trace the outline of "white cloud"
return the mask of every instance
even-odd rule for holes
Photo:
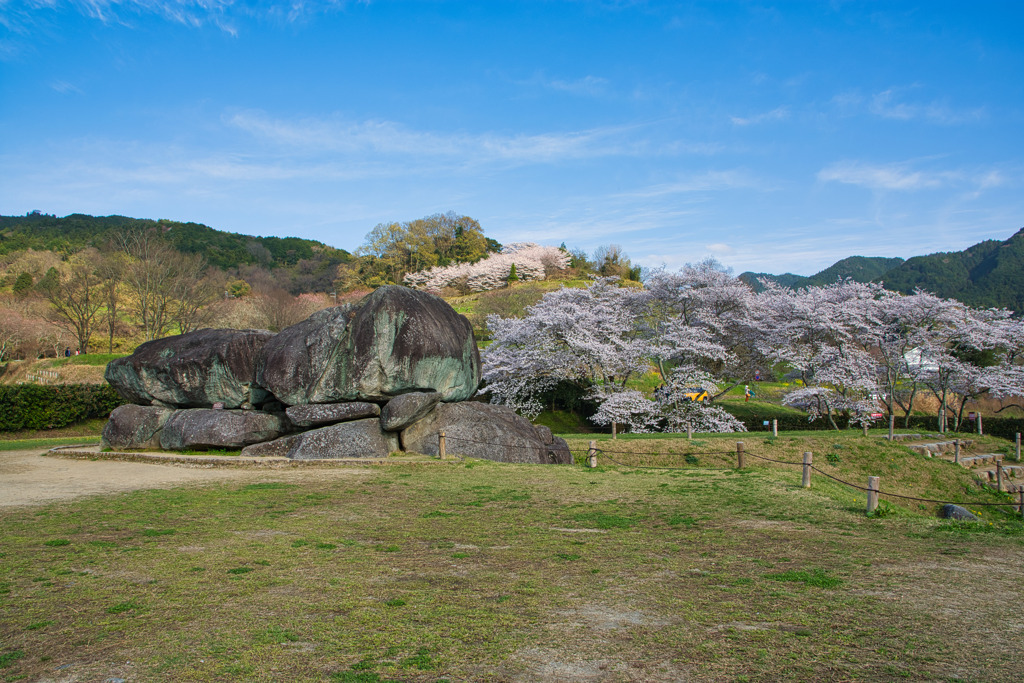
[[[301,22],[317,15],[344,10],[348,5],[370,4],[370,0],[294,0],[290,2],[248,3],[235,0],[0,0],[0,26],[19,33],[27,33],[29,27],[47,22],[49,18],[42,14],[40,10],[54,10],[65,4],[83,15],[106,24],[131,25],[133,19],[142,15],[156,15],[167,21],[198,29],[210,25],[233,36],[239,35],[236,22],[256,17],[274,22],[287,23]],[[0,50],[12,51],[16,48],[0,44]]]
[[[773,185],[763,179],[756,177],[741,169],[733,169],[722,171],[711,170],[681,178],[668,182],[645,187],[617,195],[621,197],[651,198],[677,194],[683,194],[701,192],[711,192],[738,189],[751,189],[763,191],[768,191],[775,189]]]
[[[50,84],[50,87],[57,92],[63,94],[83,94],[82,90],[76,86],[63,80],[59,80]]]
[[[911,170],[905,164],[873,165],[861,162],[841,162],[822,169],[817,176],[819,181],[857,185],[871,189],[894,190],[916,190],[940,187],[951,179],[945,174],[932,174]]]
[[[595,96],[604,94],[609,83],[606,79],[589,75],[583,78],[574,80],[564,80],[558,79],[545,82],[544,85],[551,89],[577,95]]]
[[[969,189],[975,196],[983,191],[1005,185],[1008,181],[1004,173],[997,169],[958,169],[931,171],[913,169],[910,162],[883,164],[874,164],[858,161],[843,161],[831,165],[818,172],[817,179],[823,182],[835,182],[859,186],[875,190],[910,191],[957,187]]]
[[[983,119],[987,115],[984,108],[967,109],[957,110],[942,102],[915,102],[906,100],[905,95],[917,88],[915,87],[891,87],[872,96],[868,107],[870,112],[879,117],[906,121],[919,119],[942,125],[953,125],[967,123]]]
[[[788,119],[790,115],[788,108],[784,106],[780,106],[770,111],[761,113],[746,117],[741,117],[733,116],[729,118],[734,125],[741,126],[753,125],[776,121],[780,121]]]
[[[396,122],[379,120],[349,121],[341,118],[286,121],[272,118],[261,112],[247,111],[225,116],[225,123],[269,144],[277,145],[294,154],[315,155],[327,153],[393,155],[421,158],[447,159],[450,163],[473,164],[495,162],[518,163],[550,163],[574,159],[645,154],[656,148],[646,140],[636,139],[635,132],[644,126],[611,126],[578,131],[509,135],[490,133],[439,132],[415,130]]]

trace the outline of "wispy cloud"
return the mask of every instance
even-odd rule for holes
[[[783,105],[770,111],[752,115],[745,117],[732,116],[731,121],[734,125],[741,126],[746,126],[785,120],[789,118],[790,114],[789,109]]]
[[[831,165],[818,172],[817,179],[823,182],[835,182],[859,186],[875,190],[904,191],[912,191],[955,187],[959,186],[969,188],[975,193],[1006,184],[1006,176],[998,169],[967,170],[959,169],[930,171],[913,169],[911,162],[883,164],[875,164],[859,161],[843,161]]]
[[[546,88],[576,95],[595,96],[605,94],[609,85],[609,81],[603,78],[590,75],[574,80],[570,80],[556,79],[543,82]]]
[[[871,113],[882,118],[901,120],[922,120],[932,123],[944,125],[953,125],[974,122],[985,118],[986,112],[983,107],[971,109],[955,109],[940,101],[916,102],[911,100],[908,95],[918,88],[912,87],[893,87],[877,93],[871,97],[868,108]]]
[[[282,23],[297,23],[318,15],[341,10],[348,6],[370,4],[370,0],[293,0],[289,2],[268,2],[248,3],[235,0],[0,0],[0,25],[12,32],[24,34],[29,27],[46,20],[42,10],[55,10],[63,6],[69,7],[81,14],[102,23],[131,26],[136,18],[147,15],[160,17],[167,21],[194,28],[213,26],[231,35],[238,35],[238,22],[254,17]]]
[[[62,94],[83,94],[82,90],[76,86],[63,80],[59,80],[50,84],[50,87],[55,91]]]
[[[608,79],[594,75],[588,75],[576,78],[557,77],[546,74],[543,70],[538,70],[531,77],[512,81],[517,85],[533,90],[540,89],[584,97],[603,97],[611,94],[611,84]]]
[[[294,153],[315,155],[324,153],[398,155],[416,158],[433,157],[459,161],[469,164],[493,162],[530,163],[549,163],[577,159],[623,155],[636,155],[648,152],[655,146],[636,133],[645,126],[609,126],[578,131],[509,135],[490,133],[440,132],[415,130],[394,121],[350,121],[340,118],[287,121],[270,117],[262,112],[246,111],[225,116],[225,122],[230,126],[245,132],[266,143],[283,147]]]
[[[616,195],[620,197],[651,198],[680,194],[723,191],[737,189],[748,189],[764,191],[775,189],[773,184],[742,169],[732,169],[728,170],[711,170],[679,178],[671,182],[656,184]]]
[[[837,163],[820,170],[817,176],[819,181],[856,185],[878,190],[917,190],[941,187],[952,179],[949,173],[928,173],[912,170],[905,164],[875,165],[854,161]]]

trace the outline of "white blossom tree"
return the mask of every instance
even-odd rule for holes
[[[509,405],[532,418],[542,409],[539,397],[563,380],[589,389],[588,397],[600,405],[592,420],[597,424],[625,424],[636,433],[667,427],[674,429],[690,427],[702,431],[740,431],[744,427],[721,408],[700,403],[694,405],[683,399],[684,389],[696,385],[718,390],[711,375],[698,367],[698,363],[725,358],[726,350],[712,339],[713,329],[685,325],[669,317],[652,326],[652,294],[638,290],[616,287],[614,278],[603,278],[582,289],[563,288],[545,295],[522,319],[490,317],[487,322],[494,335],[494,342],[484,353],[484,380],[493,402]],[[653,359],[672,358],[677,367],[663,372],[667,389],[661,401],[654,401],[626,385],[629,379],[648,370]]]
[[[624,389],[629,377],[647,371],[651,350],[649,340],[641,333],[639,323],[648,294],[639,290],[616,287],[614,278],[601,278],[584,288],[563,288],[548,293],[536,304],[527,308],[527,315],[523,319],[489,317],[487,321],[495,339],[483,355],[483,377],[493,402],[509,405],[532,418],[542,409],[538,397],[561,381],[569,381],[596,391],[595,397],[603,400]]]
[[[874,301],[883,293],[880,285],[844,280],[828,286],[790,290],[769,281],[748,314],[753,327],[763,332],[758,344],[762,353],[798,372],[804,387],[790,399],[789,404],[813,405],[822,407],[809,413],[811,419],[824,415],[832,428],[838,429],[834,416],[836,411],[851,413],[853,419],[869,407],[868,397],[878,393],[877,364],[870,352],[868,342],[877,323]]]
[[[755,343],[760,337],[759,331],[751,327],[750,308],[757,299],[749,286],[733,276],[712,258],[699,263],[687,265],[678,272],[656,271],[648,277],[647,288],[651,295],[649,323],[651,336],[657,345],[658,356],[654,359],[664,380],[668,385],[671,367],[677,366],[701,369],[714,375],[717,383],[710,391],[714,399],[753,375],[756,369],[768,363]]]
[[[542,246],[532,243],[512,243],[504,246],[500,253],[489,255],[474,263],[459,263],[447,266],[436,266],[426,270],[407,274],[402,281],[408,286],[418,289],[436,291],[462,283],[470,291],[486,291],[503,287],[507,284],[513,265],[518,281],[542,280],[550,271],[567,268],[571,256],[560,248]]]

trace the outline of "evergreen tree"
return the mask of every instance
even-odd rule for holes
[[[27,272],[23,272],[18,275],[13,285],[13,294],[20,296],[26,296],[33,286],[33,279],[31,274]]]

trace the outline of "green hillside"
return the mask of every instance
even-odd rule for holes
[[[796,288],[811,286],[821,286],[831,284],[840,279],[850,278],[859,282],[869,282],[878,279],[894,268],[904,263],[903,258],[872,257],[855,256],[846,258],[811,276],[802,276],[790,273],[779,275],[746,272],[740,275],[740,279],[752,285],[757,292],[763,289],[757,279],[770,277],[783,287]]]
[[[339,264],[351,262],[354,257],[347,251],[331,247],[317,241],[294,237],[260,237],[221,231],[202,224],[112,216],[100,217],[78,214],[61,217],[39,213],[23,216],[0,216],[0,255],[31,249],[67,255],[91,247],[104,251],[116,249],[117,236],[124,231],[133,229],[158,230],[174,249],[187,254],[200,253],[212,267],[234,273],[245,267],[265,269],[280,286],[294,294],[313,291],[331,291]]]
[[[1024,310],[1024,228],[1005,241],[986,240],[960,252],[944,252],[911,258],[879,279],[888,289],[908,293],[919,287],[943,297],[954,298],[973,306],[991,306],[1004,307],[1019,311]]]
[[[807,279],[806,285],[821,286],[834,283],[840,279],[850,278],[858,282],[868,282],[880,279],[888,272],[904,263],[903,258],[897,258],[852,256],[840,261]]]
[[[347,251],[330,247],[317,241],[294,237],[260,237],[220,231],[205,225],[162,220],[137,219],[121,216],[97,217],[76,213],[65,217],[36,213],[24,216],[0,216],[0,254],[27,249],[72,253],[88,247],[106,249],[121,230],[136,228],[158,228],[174,247],[183,253],[202,253],[210,264],[223,269],[246,265],[260,265],[268,267],[292,266],[303,260],[322,258],[344,263],[352,258]]]
[[[787,273],[780,275],[746,272],[738,276],[759,292],[762,288],[757,280],[765,277],[772,278],[781,285],[792,288],[827,285],[839,279],[848,277],[860,282],[881,282],[888,289],[908,294],[919,288],[943,297],[956,299],[972,306],[987,307],[1004,307],[1016,311],[1024,311],[1024,228],[1005,241],[987,240],[959,252],[942,252],[908,259],[854,256],[842,260],[812,276],[807,277]]]

